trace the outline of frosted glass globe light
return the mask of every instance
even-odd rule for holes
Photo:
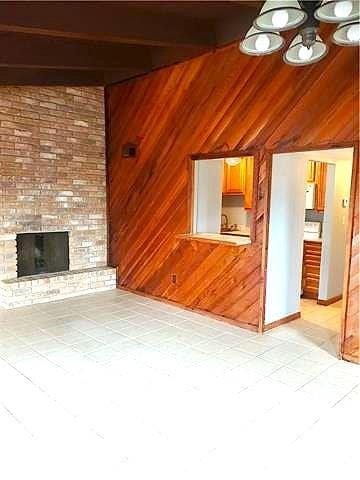
[[[347,39],[352,42],[356,42],[360,41],[360,24],[356,24],[350,26],[347,31],[346,34]]]
[[[302,45],[299,50],[298,52],[298,56],[300,60],[305,61],[307,61],[312,57],[313,53],[313,49],[314,48],[310,47],[309,48],[303,45]]]
[[[266,34],[260,34],[256,39],[255,43],[255,47],[257,51],[261,52],[265,52],[269,49],[270,45],[270,39],[268,35]]]
[[[283,28],[288,23],[289,17],[287,10],[278,10],[273,13],[272,18],[272,23],[274,27],[279,28]]]
[[[335,16],[339,18],[345,18],[349,16],[351,14],[353,7],[352,1],[348,0],[344,0],[339,2],[335,3],[334,10]]]

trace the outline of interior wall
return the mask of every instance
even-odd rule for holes
[[[342,295],[344,286],[345,257],[347,236],[349,207],[343,205],[343,200],[349,201],[351,183],[353,152],[344,153],[344,158],[336,161],[334,165],[328,164],[328,171],[326,189],[325,212],[324,210],[323,242],[319,294],[319,298],[323,300],[327,300],[337,296]]]
[[[300,312],[301,280],[302,275],[305,213],[305,206],[306,162],[300,154],[282,154],[273,156],[272,163],[270,212],[268,238],[268,254],[266,288],[265,324],[269,324]]]
[[[283,63],[280,53],[266,57],[254,58],[241,54],[236,44],[226,48],[112,87],[107,88],[108,120],[108,158],[110,261],[118,267],[118,285],[222,316],[239,324],[260,325],[263,309],[262,300],[265,274],[266,224],[270,152],[307,150],[314,147],[342,145],[358,141],[358,59],[356,49],[338,47],[330,42],[331,26],[322,26],[321,35],[330,46],[329,55],[319,63],[305,68],[294,68]],[[192,178],[188,167],[190,154],[227,151],[226,150],[256,151],[260,175],[256,178],[258,197],[254,204],[256,240],[249,246],[236,248],[224,245],[183,239],[177,235],[187,232],[191,224],[189,195]],[[122,158],[122,144],[133,141],[140,145],[137,159]]]
[[[194,188],[194,195],[195,199],[194,206],[194,233],[220,233],[221,219],[222,180],[223,172],[223,160],[217,160],[203,160],[194,162],[195,175]]]

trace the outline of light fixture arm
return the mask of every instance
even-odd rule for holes
[[[302,9],[306,11],[308,14],[313,16],[315,10],[319,7],[322,2],[314,0],[316,1],[311,0],[307,1],[302,1],[300,0],[299,3]]]
[[[301,29],[300,33],[302,40],[302,44],[308,48],[309,48],[315,43],[316,39],[317,32],[318,28],[313,26],[309,26]]]
[[[321,3],[321,1],[299,1],[301,8],[305,10],[307,14],[307,19],[303,25],[299,33],[300,33],[302,40],[302,44],[308,48],[310,48],[316,41],[316,37],[318,30],[319,25],[319,21],[315,18],[314,13],[315,11]]]

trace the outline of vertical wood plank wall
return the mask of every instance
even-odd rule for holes
[[[223,316],[239,324],[257,327],[261,320],[264,280],[265,217],[271,152],[300,150],[336,146],[350,146],[358,139],[358,49],[331,46],[327,58],[314,66],[293,68],[283,63],[280,54],[259,58],[249,57],[240,53],[236,44],[219,51],[107,88],[109,228],[109,256],[111,263],[118,266],[120,286]],[[257,150],[260,160],[256,214],[256,241],[249,247],[235,247],[178,238],[177,234],[187,232],[190,214],[188,196],[191,177],[188,166],[189,154],[219,151],[227,149]],[[139,154],[136,159],[122,158],[122,145],[128,142],[138,142]],[[356,295],[359,280],[358,275],[352,274],[351,296]],[[359,324],[352,320],[348,324],[353,336]],[[353,250],[352,255],[358,255],[358,233]],[[172,281],[172,274],[176,274],[176,285]]]

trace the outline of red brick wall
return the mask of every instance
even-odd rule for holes
[[[78,88],[0,87],[0,279],[16,277],[16,251],[14,247],[14,234],[22,232],[65,230],[70,231],[70,268],[75,269],[99,266],[106,263],[106,192],[103,88]]]

